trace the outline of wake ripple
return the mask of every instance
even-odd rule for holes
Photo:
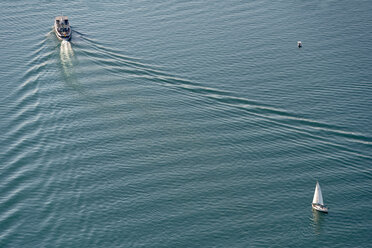
[[[85,35],[81,35],[81,39],[84,43],[77,46],[78,51],[88,59],[115,75],[121,75],[127,77],[142,78],[160,85],[173,88],[195,96],[201,99],[208,99],[233,109],[244,111],[247,115],[252,115],[274,125],[279,125],[294,132],[304,133],[316,139],[322,140],[336,145],[338,139],[344,139],[343,143],[352,142],[368,146],[372,146],[372,138],[360,133],[348,130],[338,125],[330,124],[307,118],[297,113],[293,113],[286,110],[277,108],[255,100],[236,96],[236,93],[203,86],[201,83],[196,82],[175,76],[160,69],[162,67],[145,63],[139,59],[123,55],[120,51],[116,51],[101,44],[98,41],[91,39]],[[363,156],[359,151],[354,152]]]

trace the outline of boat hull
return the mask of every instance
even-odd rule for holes
[[[71,39],[72,30],[71,29],[68,18],[67,16],[58,16],[55,18],[54,27],[54,31],[56,35],[59,40],[65,40],[67,41]]]
[[[328,208],[322,205],[314,204],[312,204],[312,209],[320,212],[327,213],[328,213]]]

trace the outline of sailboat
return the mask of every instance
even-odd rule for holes
[[[319,184],[317,180],[316,186],[312,203],[312,207],[313,209],[321,212],[328,213],[328,209],[324,204],[321,189]]]

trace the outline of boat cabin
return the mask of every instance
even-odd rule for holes
[[[69,25],[68,17],[66,16],[59,16],[55,18],[55,22],[58,27],[64,27],[64,26],[68,27]]]

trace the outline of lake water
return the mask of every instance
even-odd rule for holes
[[[3,0],[0,4],[0,59],[0,247],[368,247],[372,242],[372,7],[372,1],[267,1],[62,1],[17,1]],[[72,42],[59,42],[52,30],[54,17],[62,14],[68,16],[73,29]],[[324,200],[330,208],[329,215],[314,213],[310,207],[317,179],[322,187]],[[303,48],[297,48],[297,40],[302,40]]]

